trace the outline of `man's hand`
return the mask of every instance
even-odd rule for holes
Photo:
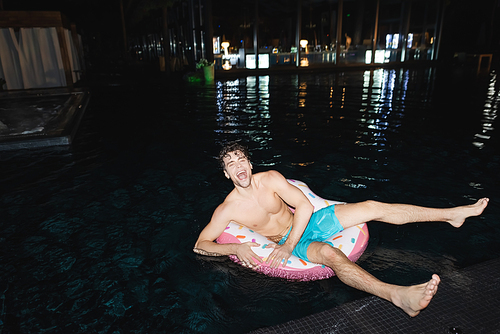
[[[243,266],[247,267],[252,269],[258,267],[259,264],[254,261],[255,258],[259,263],[262,263],[262,259],[255,253],[252,251],[251,247],[256,247],[260,246],[260,244],[253,242],[246,242],[241,244],[239,244],[237,249],[236,254],[238,258],[241,262]]]
[[[267,261],[265,262],[270,263],[270,268],[277,268],[281,263],[284,268],[292,254],[293,248],[285,243],[285,244],[281,245],[273,244],[267,245],[266,248],[275,248],[269,256]]]

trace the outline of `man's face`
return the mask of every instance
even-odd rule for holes
[[[228,153],[223,159],[225,166],[224,174],[227,178],[232,180],[235,186],[239,186],[244,188],[248,187],[251,183],[251,174],[252,166],[248,159],[244,155],[241,151],[236,151]]]

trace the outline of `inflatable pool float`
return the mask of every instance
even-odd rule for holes
[[[266,246],[274,242],[246,227],[234,223],[230,223],[225,230],[216,240],[219,244],[230,243],[256,242],[261,246],[251,248],[264,262],[259,264],[254,270],[270,276],[302,281],[325,279],[335,275],[334,271],[330,268],[320,264],[316,264],[305,261],[293,255],[289,259],[286,267],[271,268],[265,261],[274,248],[266,248]],[[367,247],[369,236],[367,225],[365,223],[346,229],[332,236],[325,241],[339,249],[353,262],[357,261]],[[288,180],[289,183],[295,186],[303,192],[314,207],[314,211],[330,205],[344,203],[342,202],[327,200],[322,198],[313,193],[305,183],[297,180]],[[229,257],[235,262],[241,263],[235,254]]]

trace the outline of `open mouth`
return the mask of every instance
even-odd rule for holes
[[[241,171],[237,173],[236,176],[239,180],[241,180],[245,179],[247,175],[246,171]]]

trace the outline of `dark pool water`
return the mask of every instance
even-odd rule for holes
[[[458,71],[427,69],[393,69],[253,77],[219,81],[213,86],[175,82],[136,83],[126,86],[93,89],[91,100],[72,148],[0,153],[0,332],[12,333],[243,333],[312,314],[366,296],[342,284],[337,278],[313,282],[289,282],[256,274],[225,259],[200,257],[190,251],[199,233],[231,187],[213,160],[221,143],[241,138],[250,148],[256,172],[272,168],[288,177],[303,180],[321,197],[351,202],[369,199],[442,207],[472,203],[485,195],[492,199],[484,215],[471,219],[459,230],[439,222],[398,226],[370,223],[371,241],[359,264],[379,278],[392,283],[411,284],[427,280],[433,272],[443,274],[500,256],[499,164],[500,160],[498,124],[499,86],[495,72],[475,78]]]

